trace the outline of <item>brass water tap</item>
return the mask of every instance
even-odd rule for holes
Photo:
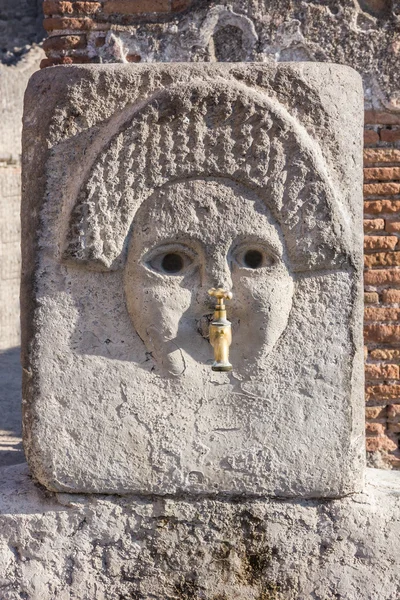
[[[214,362],[212,366],[213,371],[223,372],[232,370],[232,366],[229,360],[229,347],[232,341],[231,323],[226,319],[226,308],[223,300],[232,298],[232,293],[221,288],[211,288],[208,292],[209,295],[217,298],[217,303],[213,317],[213,320],[209,328],[209,336],[210,342],[214,350]]]

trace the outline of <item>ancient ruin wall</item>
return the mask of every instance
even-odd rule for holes
[[[327,61],[351,65],[361,73],[364,81],[366,114],[365,133],[365,228],[366,352],[367,448],[374,464],[382,466],[382,459],[394,467],[400,467],[399,435],[400,431],[400,307],[400,99],[398,67],[400,52],[400,4],[386,0],[349,0],[339,3],[329,0],[313,2],[239,0],[214,2],[182,0],[115,0],[74,2],[53,0],[44,0],[45,26],[49,36],[44,45],[47,56],[41,66],[93,62],[200,61],[231,61],[306,60]]]

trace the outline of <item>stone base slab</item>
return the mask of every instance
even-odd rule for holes
[[[4,468],[0,472],[0,600],[70,600],[198,600],[397,600],[400,596],[398,541],[400,537],[400,473],[368,469],[366,491],[340,500],[283,500],[223,501],[212,499],[182,499],[55,494],[46,491],[31,480],[26,464]]]

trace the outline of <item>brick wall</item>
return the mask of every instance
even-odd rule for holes
[[[389,113],[366,111],[365,120],[364,180],[365,238],[365,315],[367,450],[372,453],[378,453],[395,468],[400,468],[399,440],[400,436],[400,234],[400,117]]]
[[[191,0],[105,0],[101,2],[92,0],[86,1],[44,0],[43,9],[45,15],[44,24],[45,30],[52,34],[44,43],[47,58],[42,61],[42,68],[53,65],[66,64],[76,64],[98,61],[98,48],[104,45],[107,32],[117,26],[120,31],[133,23],[137,24],[142,18],[148,22],[153,20],[158,22],[164,18],[169,19],[175,15],[183,12],[192,4]],[[123,58],[128,62],[138,62],[142,57],[136,53],[128,54]]]
[[[367,448],[372,464],[383,466],[382,460],[395,468],[400,468],[399,438],[400,434],[400,120],[400,113],[367,111],[365,137],[365,305]],[[84,1],[44,0],[43,7],[45,15],[44,26],[50,36],[44,43],[47,58],[42,61],[42,66],[91,62],[138,62],[142,60],[220,60],[215,50],[219,37],[210,42],[194,33],[190,44],[183,43],[184,51],[171,56],[158,50],[152,55],[152,45],[158,48],[174,26],[177,39],[187,35],[187,24],[182,26],[182,20],[189,8],[192,30],[197,33],[206,20],[207,12],[216,11],[226,4],[223,0],[216,5],[206,0],[120,0]],[[236,55],[233,47],[230,60],[264,60],[265,53],[274,56],[285,44],[286,60],[303,60],[308,46],[301,41],[301,31],[294,46],[284,27],[294,15],[297,30],[299,18],[305,18],[304,27],[316,36],[312,43],[321,43],[321,51],[315,59],[346,63],[359,69],[363,73],[368,101],[373,100],[369,78],[375,60],[382,55],[385,59],[382,64],[390,68],[387,56],[400,51],[397,41],[390,45],[381,35],[391,33],[388,23],[380,29],[375,18],[376,3],[364,2],[374,8],[368,17],[355,3],[344,0],[341,20],[332,31],[339,39],[330,42],[331,54],[326,54],[327,44],[323,37],[325,25],[332,27],[332,15],[326,7],[312,2],[302,17],[295,14],[296,2],[292,7],[271,2],[258,19],[254,7],[247,14],[255,17],[254,22],[260,40],[267,30],[271,39],[262,52],[246,55],[244,39],[251,47],[253,34],[247,16],[228,11],[219,13],[222,23],[225,18],[225,32],[235,45],[238,25],[243,53]],[[366,34],[362,27],[358,43],[352,22],[370,18],[369,48],[365,50]],[[361,49],[356,64],[352,52],[359,42]],[[322,10],[327,11],[322,24],[318,21]],[[146,36],[148,41],[141,45],[137,40]],[[226,35],[219,40],[229,47]],[[390,10],[386,13],[380,17],[389,18]],[[236,19],[233,27],[229,18]],[[213,30],[218,31],[218,23]]]

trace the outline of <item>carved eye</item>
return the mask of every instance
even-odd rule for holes
[[[160,273],[168,275],[182,275],[185,271],[193,262],[193,257],[189,251],[172,248],[168,249],[159,249],[159,251],[155,254],[154,252],[147,262],[147,265],[154,270]]]
[[[170,274],[174,274],[178,273],[183,270],[184,265],[184,261],[181,255],[176,253],[168,253],[162,258],[161,265],[163,271]]]
[[[235,252],[235,259],[239,266],[249,269],[255,270],[266,267],[272,267],[276,262],[275,256],[263,248],[251,247],[246,246],[246,247],[239,248],[239,250]]]
[[[258,250],[254,249],[255,250],[247,250],[244,255],[243,260],[244,263],[246,267],[254,269],[261,267],[263,263],[263,257],[262,253]]]

